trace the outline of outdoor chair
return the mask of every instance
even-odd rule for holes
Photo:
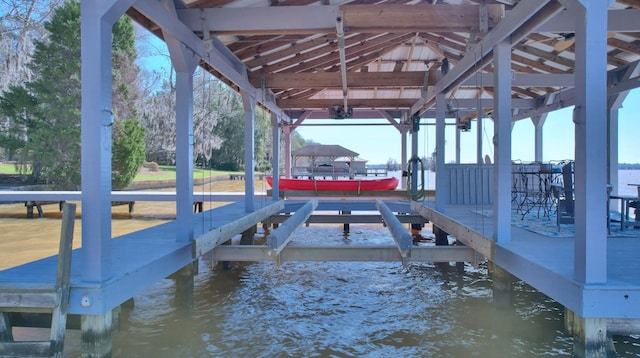
[[[575,205],[574,200],[573,177],[573,162],[570,162],[562,166],[562,184],[556,183],[552,184],[552,195],[556,201],[557,215],[557,222],[558,230],[561,224],[574,224]]]

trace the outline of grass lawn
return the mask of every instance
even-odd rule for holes
[[[144,171],[138,174],[133,181],[167,180],[175,180],[176,176],[176,170],[175,166],[170,166],[160,165],[160,171],[156,172]],[[223,171],[208,169],[195,168],[193,172],[194,179],[200,179],[209,177],[222,176],[230,174],[237,174],[243,172],[227,171]],[[18,173],[14,164],[0,163],[0,174],[18,174]]]
[[[14,164],[10,163],[0,163],[0,174],[19,174]]]
[[[174,180],[176,177],[176,170],[175,166],[159,165],[160,171],[158,172],[152,172],[146,171],[137,175],[133,181],[165,180]],[[237,174],[243,172],[229,171],[221,171],[212,169],[208,169],[194,168],[193,175],[194,179],[200,179],[209,177],[222,176],[230,174]]]

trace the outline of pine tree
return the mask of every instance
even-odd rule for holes
[[[37,42],[30,66],[37,73],[36,80],[25,83],[24,90],[14,86],[0,98],[0,112],[13,119],[13,128],[23,128],[25,163],[31,164],[33,180],[39,179],[62,189],[78,189],[80,184],[80,113],[81,93],[80,70],[80,4],[75,1],[70,1],[57,8],[51,20],[44,25],[50,34],[48,42]],[[134,63],[136,55],[133,28],[130,19],[123,17],[114,25],[113,48],[114,59],[113,84],[113,97],[115,122],[113,134],[114,138],[113,152],[119,154],[113,158],[114,188],[127,186],[135,176],[144,159],[144,141],[119,138],[130,135],[139,140],[141,128],[133,104],[138,91],[135,84],[138,70]],[[12,144],[0,137],[0,147]],[[14,134],[11,139],[17,139]]]

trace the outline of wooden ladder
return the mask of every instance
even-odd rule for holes
[[[69,298],[72,249],[76,204],[64,203],[59,251],[55,283],[0,282],[0,357],[62,357],[67,317]],[[52,313],[50,341],[14,341],[12,336],[9,312]]]

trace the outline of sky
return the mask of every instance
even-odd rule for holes
[[[323,144],[337,144],[359,153],[361,158],[368,160],[368,164],[382,164],[392,159],[400,163],[401,153],[401,138],[399,132],[391,126],[342,126],[338,127],[318,126],[301,126],[297,130],[305,138]],[[543,127],[543,161],[574,159],[574,131],[572,119],[573,106],[549,113]],[[619,163],[640,163],[640,155],[634,143],[640,140],[640,88],[630,91],[619,112]],[[512,160],[534,161],[534,127],[530,118],[516,122],[512,130]],[[477,122],[473,120],[471,131],[461,133],[461,163],[476,163]],[[430,156],[435,149],[435,126],[426,126],[422,125],[418,135],[418,153],[419,157]],[[485,119],[483,127],[483,156],[488,155],[493,158],[491,139],[493,135],[493,126],[490,119]],[[455,161],[455,135],[453,126],[446,126],[445,162]],[[302,123],[355,123],[359,122],[374,123],[382,123],[386,121],[362,120],[323,121],[309,120]],[[408,135],[407,144],[407,152],[410,157],[411,140]]]
[[[384,164],[390,160],[401,161],[401,138],[399,132],[391,125],[378,125],[374,126],[300,126],[297,130],[304,138],[322,144],[337,144],[356,152],[370,164]],[[543,128],[543,161],[574,159],[574,131],[572,119],[573,106],[549,113]],[[640,163],[640,154],[633,142],[640,140],[640,88],[630,91],[619,112],[619,163]],[[138,42],[139,66],[150,71],[166,72],[171,68],[165,44],[152,35],[148,35]],[[512,130],[512,160],[534,161],[534,127],[530,119],[517,121]],[[461,132],[461,163],[476,163],[476,155],[477,122],[473,120],[470,132]],[[428,158],[435,149],[435,126],[422,125],[419,132],[418,156]],[[445,162],[455,161],[455,133],[454,126],[446,126],[445,143]],[[488,155],[493,159],[493,151],[490,143],[493,136],[493,126],[490,119],[485,119],[483,127],[483,156]],[[360,123],[389,123],[385,120],[360,120],[341,120],[339,124]],[[303,123],[337,123],[336,120],[308,120]],[[409,157],[411,152],[411,138],[407,136],[407,152]]]

